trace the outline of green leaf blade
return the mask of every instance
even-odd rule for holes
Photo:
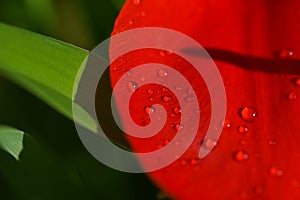
[[[8,126],[0,125],[0,149],[1,149],[7,152],[13,156],[16,160],[19,160],[20,155],[23,149],[23,146],[24,132],[14,128]]]

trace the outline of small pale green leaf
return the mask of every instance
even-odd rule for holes
[[[41,35],[0,23],[0,74],[21,86],[67,117],[73,120],[72,110],[73,90],[77,74],[88,55],[88,51],[64,42],[60,41]],[[86,114],[85,117],[80,119],[77,123],[92,131],[96,131],[97,124],[93,118]]]
[[[0,125],[0,149],[1,149],[11,154],[15,159],[19,160],[19,157],[23,149],[23,144],[24,132],[14,128],[8,126]]]

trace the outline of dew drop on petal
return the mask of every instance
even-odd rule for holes
[[[239,162],[247,160],[249,157],[249,156],[244,150],[240,150],[234,153],[234,157],[236,161],[241,161]]]
[[[162,92],[167,92],[169,90],[165,87],[163,87],[162,90]]]
[[[276,52],[275,53],[276,56],[280,58],[285,59],[293,57],[294,53],[294,52],[293,50],[288,48],[285,48]]]
[[[160,77],[164,77],[168,75],[167,71],[163,69],[159,69],[161,70],[158,70],[158,76]]]
[[[185,96],[185,100],[188,102],[190,102],[194,101],[194,97],[190,96],[186,97]]]
[[[241,107],[240,114],[241,118],[245,121],[249,122],[253,122],[256,118],[257,116],[257,112],[256,108],[255,108],[251,106],[247,106],[242,108]]]
[[[150,95],[154,93],[152,89],[148,89],[147,91],[148,92],[146,93]]]
[[[159,53],[160,56],[165,56],[165,51],[164,50],[160,50]]]
[[[180,114],[181,113],[181,109],[178,107],[176,107],[172,109],[173,113],[176,114]]]
[[[246,146],[248,143],[248,141],[246,140],[241,140],[240,143],[240,145]]]
[[[141,4],[141,0],[132,0],[133,5],[138,6]]]
[[[127,76],[128,77],[132,76],[132,71],[129,70],[129,72],[128,70],[126,74]]]
[[[187,164],[187,161],[185,159],[181,159],[183,160],[180,160],[180,164],[183,165],[183,166]]]
[[[179,131],[185,127],[181,124],[175,124],[174,127],[175,130],[178,131]]]
[[[137,83],[132,81],[128,83],[128,88],[130,92],[134,92],[138,87]]]
[[[272,176],[279,177],[283,175],[283,170],[279,168],[276,166],[271,166],[269,170],[269,174]]]
[[[145,77],[143,76],[142,76],[138,79],[142,82],[146,81],[145,80]]]
[[[195,164],[199,163],[199,159],[195,158],[194,158],[190,160],[190,164],[193,165],[197,165]]]
[[[131,20],[129,20],[128,23],[128,25],[133,25],[135,23]]]
[[[155,109],[153,107],[149,106],[148,106],[144,108],[145,113],[148,115],[152,115],[155,111]]]
[[[237,129],[238,133],[245,135],[249,130],[250,129],[246,126],[238,126]]]
[[[181,91],[182,89],[182,87],[181,86],[177,86],[174,88],[178,91]]]
[[[205,148],[210,150],[211,149],[215,146],[217,145],[217,144],[216,140],[210,139],[212,138],[208,138],[204,140],[206,141],[203,142],[203,144]]]
[[[270,146],[275,146],[277,143],[277,141],[275,140],[269,140],[268,143]]]
[[[153,102],[155,99],[156,98],[152,96],[148,98],[149,101]]]
[[[231,126],[231,124],[229,120],[224,120],[222,124],[223,128],[230,128]]]
[[[289,100],[296,100],[297,98],[297,96],[295,92],[290,93],[288,96],[287,96]]]
[[[168,102],[172,101],[172,97],[168,95],[164,95],[166,96],[162,96],[162,100],[166,103],[170,103]]]
[[[300,87],[300,78],[296,78],[294,81],[294,84],[298,87]]]

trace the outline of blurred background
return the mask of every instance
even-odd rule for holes
[[[32,200],[47,199],[128,199],[132,200],[139,199],[165,199],[159,191],[144,174],[130,174],[116,171],[103,165],[91,156],[84,148],[76,132],[73,122],[60,115],[38,99],[12,83],[4,79],[0,73],[0,124],[7,124],[29,133],[30,137],[25,137],[24,149],[18,162],[7,153],[0,150],[0,199],[6,200],[11,199],[28,199]],[[116,18],[125,0],[0,0],[0,22],[23,28],[64,41],[89,50],[93,49],[97,44],[110,36]]]

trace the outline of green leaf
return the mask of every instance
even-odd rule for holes
[[[0,149],[1,149],[11,154],[15,159],[19,160],[20,153],[22,152],[23,148],[23,144],[24,132],[7,126],[1,125],[0,126]]]
[[[72,109],[73,89],[77,74],[88,55],[88,51],[64,42],[41,35],[0,23],[0,74],[13,81],[38,97],[52,107],[69,118],[73,120]],[[96,131],[97,124],[96,124],[95,120],[86,113],[84,118],[79,119],[78,123],[92,131]],[[81,109],[78,105],[75,109]],[[82,114],[86,111],[82,110]]]

